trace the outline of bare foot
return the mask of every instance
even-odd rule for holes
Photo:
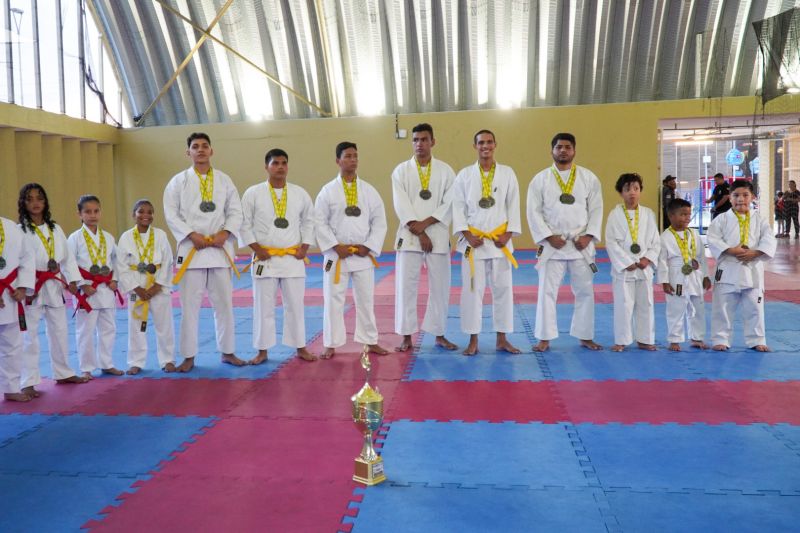
[[[442,348],[446,350],[453,351],[459,347],[457,345],[449,341],[446,337],[442,335],[443,336],[437,336],[435,341],[435,345]]]
[[[141,368],[137,366],[131,366],[127,371],[126,373],[129,375],[136,375],[141,372]]]
[[[307,350],[305,346],[297,349],[297,355],[301,360],[312,362],[317,360],[317,356]]]
[[[545,340],[540,340],[536,345],[532,347],[532,351],[540,353],[545,352],[549,350],[550,345],[549,341]]]
[[[91,378],[83,377],[79,377],[75,375],[69,377],[56,380],[56,384],[82,384],[87,382]]]
[[[334,357],[335,353],[335,349],[333,348],[325,348],[323,352],[320,356],[321,359],[330,359]]]
[[[94,378],[91,372],[83,372],[81,377],[87,382],[93,379],[95,379]]]
[[[621,352],[625,349],[625,345],[615,344],[609,349],[613,352]]]
[[[638,348],[647,351],[657,351],[657,346],[653,344],[650,344],[638,342],[637,344]]]
[[[389,351],[377,344],[371,344],[373,345],[369,345],[369,351],[378,355],[388,355]]]
[[[690,345],[695,348],[702,349],[708,349],[708,345],[705,344],[702,340],[698,340],[692,339]]]
[[[114,367],[110,367],[110,368],[103,369],[101,370],[102,374],[104,374],[118,376],[124,375],[124,372]]]
[[[178,372],[183,373],[187,373],[193,369],[195,365],[194,361],[194,357],[186,357],[183,361],[177,368]]]
[[[40,392],[36,390],[34,386],[30,386],[22,388],[21,392],[26,395],[32,399],[37,398],[41,396]]]
[[[715,345],[711,348],[715,351],[726,351],[730,348],[726,345],[722,344],[718,344],[716,345]]]
[[[268,354],[267,350],[259,350],[256,356],[255,356],[248,361],[248,364],[253,365],[258,365],[262,364],[268,360]]]
[[[521,354],[521,350],[512,345],[507,339],[505,333],[498,333],[496,341],[496,351],[503,351],[512,354]]]
[[[591,339],[581,339],[580,341],[580,345],[590,350],[596,351],[601,350],[602,350],[602,346],[596,343]]]
[[[169,362],[161,369],[166,373],[172,373],[177,372],[177,368],[173,362]]]
[[[478,336],[473,334],[470,338],[468,346],[463,350],[462,354],[466,356],[475,356],[478,352]]]
[[[677,351],[675,352],[681,351],[681,347],[680,343],[669,343],[668,348],[671,351]]]
[[[29,396],[21,392],[19,393],[5,393],[3,398],[7,401],[23,402],[27,402],[31,400]]]
[[[402,341],[399,346],[395,347],[395,352],[405,352],[410,350],[413,346],[412,339],[412,335],[405,335]]]
[[[248,364],[247,362],[237,357],[233,352],[229,354],[222,354],[221,361],[222,363],[229,364],[239,367],[240,366],[244,366]]]
[[[757,345],[750,348],[754,350],[761,352],[771,352],[771,349],[766,345]]]

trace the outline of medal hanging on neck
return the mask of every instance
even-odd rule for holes
[[[98,247],[84,226],[83,231],[83,235],[92,264],[89,271],[92,275],[100,275],[107,276],[111,271],[106,263],[107,255],[107,248],[104,233],[98,226],[97,231],[100,243]]]
[[[491,194],[492,190],[493,179],[496,167],[496,163],[493,164],[487,176],[483,169],[479,163],[478,163],[481,179],[482,195],[479,201],[479,205],[481,208],[488,209],[495,205],[495,200]]]
[[[357,177],[354,178],[350,184],[342,177],[342,181],[346,202],[345,215],[353,217],[357,217],[361,215],[361,210],[358,206]]]
[[[423,200],[428,200],[433,196],[429,188],[432,164],[431,160],[427,163],[425,172],[423,172],[422,168],[419,162],[415,159],[416,164],[420,180],[421,188],[419,195]]]
[[[740,246],[745,249],[749,248],[750,213],[749,210],[744,216],[740,216],[739,213],[734,210],[734,213],[737,219],[739,226],[740,242]]]
[[[155,265],[153,264],[154,250],[154,232],[150,228],[147,245],[144,244],[140,233],[137,227],[133,227],[133,238],[139,257],[139,262],[136,268],[139,273],[155,273],[156,269]]]
[[[35,232],[39,238],[48,256],[47,269],[50,272],[55,273],[59,269],[57,261],[55,259],[55,248],[53,234],[52,230],[47,225],[48,231],[48,236],[46,237],[37,225],[33,225]]]
[[[675,238],[681,253],[682,258],[684,263],[681,268],[681,272],[685,275],[689,275],[693,272],[692,259],[696,253],[696,245],[693,233],[689,229],[684,230],[684,236],[682,237],[678,235],[674,228],[670,227],[669,230]]]
[[[288,185],[284,185],[282,196],[280,200],[277,197],[277,193],[271,184],[268,184],[270,189],[273,206],[276,217],[274,220],[274,224],[277,228],[282,229],[288,228],[289,224],[288,220],[286,216],[288,192]]]
[[[7,263],[3,255],[5,244],[5,235],[4,226],[1,220],[0,223],[0,270],[4,269]]]
[[[632,239],[632,243],[629,250],[634,254],[639,254],[641,251],[641,247],[638,243],[639,217],[639,210],[637,207],[634,218],[634,221],[632,221],[625,206],[621,203],[619,207],[623,210]]]
[[[201,201],[200,206],[200,211],[206,213],[215,211],[216,206],[213,200],[214,183],[213,168],[210,168],[204,178],[195,168],[195,172],[200,182]]]
[[[570,205],[575,203],[575,198],[572,193],[576,177],[576,165],[572,164],[567,183],[564,182],[555,166],[551,167],[552,172],[554,175],[562,192],[558,200],[563,204]]]

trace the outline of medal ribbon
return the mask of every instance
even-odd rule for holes
[[[682,256],[684,264],[691,264],[690,260],[696,253],[696,244],[693,233],[689,230],[684,230],[684,237],[680,237],[673,227],[669,227],[669,231],[674,235]],[[691,236],[691,241],[688,240]]]
[[[277,198],[277,194],[275,190],[271,184],[269,184],[269,188],[271,193],[274,210],[277,218],[286,218],[288,190],[287,186],[284,187],[282,196],[280,200]]]
[[[148,264],[153,262],[154,250],[154,231],[149,230],[149,237],[146,247],[144,244],[140,233],[137,227],[133,227],[133,237],[139,257],[139,261]]]
[[[197,176],[200,182],[201,201],[205,202],[211,202],[213,198],[214,184],[213,168],[209,168],[205,178],[195,169],[194,169]]]
[[[422,168],[419,162],[415,159],[415,160],[420,180],[421,188],[424,190],[428,190],[429,188],[431,173],[431,161],[428,162],[425,172],[423,174]]]
[[[482,192],[482,197],[487,198],[491,196],[492,185],[496,167],[496,163],[493,163],[492,167],[489,172],[488,176],[484,174],[483,168],[478,164],[479,169],[481,178]]]
[[[481,239],[489,239],[496,242],[498,238],[507,231],[507,221],[490,232],[484,232],[477,228],[470,226],[469,231],[475,236]],[[518,269],[518,263],[511,252],[506,246],[502,246],[501,250],[513,267]],[[472,281],[474,278],[474,253],[470,253],[468,256],[468,260],[470,265],[471,279],[471,285],[474,291],[474,282]]]
[[[98,227],[97,231],[99,235],[100,245],[96,245],[86,228],[83,228],[83,234],[92,265],[98,265],[105,266],[107,261],[107,250],[104,232]]]
[[[556,179],[563,194],[571,194],[574,187],[576,176],[576,165],[573,164],[571,168],[568,180],[566,184],[565,184],[555,166],[551,167],[552,172]]]
[[[34,225],[34,230],[37,235],[40,239],[48,255],[48,259],[54,259],[55,253],[55,248],[52,230],[48,227],[49,235],[46,239],[43,233],[38,226]],[[0,254],[3,252],[0,250]]]
[[[623,210],[631,235],[633,244],[638,244],[639,218],[639,208],[637,207],[633,223],[630,217],[626,208],[623,204],[620,204],[620,208]]]
[[[4,250],[5,242],[5,234],[3,224],[4,223],[0,222],[0,256],[1,258]]]
[[[357,176],[351,183],[347,183],[343,177],[342,182],[346,199],[347,207],[357,206],[358,201],[357,184]]]
[[[739,225],[740,241],[741,245],[747,246],[749,242],[750,216],[749,210],[745,216],[741,216],[735,211],[733,211],[737,219]]]

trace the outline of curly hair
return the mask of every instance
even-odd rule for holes
[[[28,212],[25,204],[28,193],[34,190],[38,190],[44,201],[43,219],[52,232],[55,227],[55,222],[52,218],[50,210],[49,201],[45,190],[42,185],[35,183],[28,183],[21,188],[18,200],[18,220],[23,232],[31,231],[35,231],[33,222]]]

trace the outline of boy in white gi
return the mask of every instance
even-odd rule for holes
[[[513,256],[512,236],[520,235],[521,230],[518,181],[512,167],[496,163],[494,156],[496,141],[494,134],[488,130],[481,130],[474,135],[473,146],[478,156],[477,162],[461,170],[456,177],[453,188],[453,232],[458,238],[457,249],[462,255],[461,330],[470,335],[469,344],[462,353],[468,357],[478,353],[478,335],[481,331],[483,298],[487,284],[492,295],[493,311],[493,328],[496,332],[496,349],[517,355],[521,351],[509,342],[506,335],[514,330],[512,267],[517,268],[517,263]]]
[[[28,291],[32,292],[35,284],[35,273],[34,258],[25,240],[22,232],[13,221],[0,216],[0,387],[7,401],[26,402],[33,398],[21,391],[21,373],[23,353],[23,341],[22,330],[26,329],[23,302]]]
[[[565,273],[569,271],[572,289],[575,299],[570,335],[579,339],[581,346],[593,350],[603,349],[594,340],[594,306],[593,273],[597,271],[595,263],[595,244],[600,239],[603,213],[603,202],[600,182],[594,173],[573,163],[576,151],[575,137],[569,133],[557,133],[551,141],[551,154],[555,164],[535,175],[529,186],[527,196],[527,217],[534,241],[542,247],[538,262],[539,285],[534,332],[539,341],[532,349],[539,353],[549,349],[550,341],[558,337],[556,306],[558,290]]]
[[[259,352],[248,361],[252,366],[264,363],[268,357],[268,349],[276,344],[275,309],[277,305],[277,292],[281,291],[284,311],[282,344],[296,349],[298,358],[308,361],[317,360],[316,356],[307,350],[304,310],[304,297],[306,272],[304,262],[309,246],[314,243],[314,214],[312,200],[306,191],[298,185],[287,183],[288,168],[288,155],[284,150],[276,148],[265,153],[265,166],[269,180],[248,188],[242,197],[243,219],[239,240],[241,246],[249,246],[254,252],[252,270],[254,306],[253,315],[253,346]]]
[[[80,292],[76,293],[76,335],[80,369],[84,378],[92,379],[92,372],[98,368],[105,374],[118,376],[125,373],[114,367],[112,356],[116,333],[116,307],[115,298],[122,304],[122,298],[117,289],[117,274],[114,270],[116,255],[115,239],[112,235],[99,227],[101,212],[100,200],[94,195],[84,195],[79,198],[77,207],[79,216],[83,224],[81,228],[70,235],[67,241],[69,250],[75,257],[82,279],[79,283]]]
[[[685,324],[688,320],[691,346],[700,349],[707,349],[704,339],[706,330],[705,311],[703,292],[711,288],[703,244],[696,232],[688,227],[692,216],[691,203],[677,197],[666,206],[669,223],[668,228],[661,234],[661,244],[657,272],[657,281],[662,284],[666,300],[667,342],[670,351],[681,351],[680,343],[686,341]]]
[[[754,196],[752,182],[738,178],[730,187],[730,199],[732,208],[713,219],[708,231],[708,243],[711,253],[717,259],[714,288],[712,295],[712,316],[711,325],[713,350],[726,351],[731,345],[733,316],[738,307],[742,315],[745,343],[748,347],[761,352],[770,351],[766,343],[764,316],[764,262],[772,258],[776,249],[776,241],[769,221],[759,213],[750,210]]]
[[[68,249],[66,237],[61,227],[52,220],[47,196],[43,187],[36,183],[29,183],[22,187],[19,196],[19,224],[34,260],[36,282],[32,294],[26,296],[26,319],[28,328],[23,337],[22,391],[30,396],[39,397],[39,392],[34,388],[42,382],[39,367],[40,354],[39,333],[40,319],[45,319],[52,373],[52,378],[59,384],[85,383],[87,379],[77,376],[69,363],[68,333],[64,290],[69,289],[74,293],[77,289],[77,283],[81,278],[74,258]]]
[[[661,246],[655,214],[648,208],[638,204],[643,186],[641,177],[633,172],[620,175],[615,186],[623,201],[609,213],[605,234],[605,242],[611,263],[614,323],[614,344],[610,350],[617,352],[623,351],[635,339],[639,348],[650,351],[656,350],[654,317],[653,278]]]
[[[128,314],[128,375],[137,375],[144,366],[147,358],[147,337],[146,333],[148,317],[152,315],[152,322],[156,330],[157,356],[160,368],[167,373],[176,371],[174,352],[175,344],[171,297],[170,293],[172,273],[173,254],[165,232],[152,226],[154,215],[154,208],[150,200],[140,199],[133,206],[133,217],[136,225],[121,236],[118,244],[117,251],[120,290],[129,295]]]
[[[450,166],[432,156],[431,150],[436,143],[431,124],[423,123],[412,128],[412,144],[414,148],[414,157],[398,165],[392,173],[393,203],[399,222],[395,244],[396,260],[395,331],[404,337],[396,350],[403,352],[412,348],[412,335],[419,330],[417,307],[417,300],[420,272],[423,262],[427,268],[429,293],[422,330],[435,335],[435,345],[448,350],[456,350],[457,346],[444,337],[449,305],[450,279],[450,241],[449,226],[452,215],[452,186],[455,176]]]
[[[194,359],[198,352],[199,316],[203,295],[206,291],[213,307],[217,349],[222,353],[221,362],[237,366],[248,364],[234,354],[235,345],[231,269],[238,275],[234,262],[236,237],[242,223],[242,212],[239,194],[230,177],[218,169],[213,169],[210,160],[213,154],[209,136],[204,133],[192,133],[187,139],[187,156],[192,160],[192,166],[175,175],[165,187],[163,202],[166,222],[177,242],[176,264],[179,269],[172,283],[179,285],[182,314],[180,329],[180,350],[184,359],[178,367],[179,372],[189,372],[194,366]]]
[[[336,162],[339,168],[339,175],[323,187],[315,201],[316,237],[324,257],[323,294],[324,299],[323,338],[324,351],[321,357],[326,359],[334,356],[336,347],[344,345],[346,336],[344,317],[345,294],[349,280],[353,279],[353,295],[356,308],[355,342],[369,345],[371,351],[380,355],[387,355],[387,351],[378,344],[378,332],[374,310],[374,269],[377,265],[376,258],[381,252],[387,229],[386,219],[383,201],[375,188],[357,176],[358,160],[357,145],[347,141],[338,144],[336,148]]]

